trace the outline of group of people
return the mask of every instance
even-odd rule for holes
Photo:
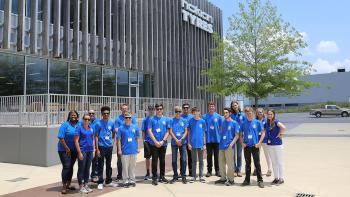
[[[284,172],[282,153],[283,149],[282,138],[286,127],[276,119],[276,113],[272,110],[267,110],[267,119],[262,108],[257,108],[255,116],[252,107],[245,107],[242,113],[237,101],[232,101],[230,108],[224,108],[223,117],[216,112],[215,102],[208,102],[208,113],[202,115],[198,107],[190,109],[190,105],[186,103],[175,107],[174,112],[175,116],[171,118],[163,115],[163,104],[149,105],[147,109],[147,116],[142,120],[141,132],[134,116],[130,114],[127,103],[121,106],[122,113],[113,122],[110,118],[110,108],[106,106],[102,107],[100,120],[95,117],[95,111],[90,110],[88,114],[84,114],[80,122],[78,113],[74,111],[69,112],[67,121],[61,125],[58,135],[58,153],[63,166],[62,173],[62,191],[63,195],[69,190],[76,189],[71,184],[74,163],[78,159],[78,172],[77,176],[80,189],[80,193],[88,193],[93,191],[88,185],[90,175],[93,182],[97,182],[97,189],[102,190],[104,186],[116,187],[117,186],[112,180],[112,170],[111,165],[113,149],[113,145],[117,144],[117,156],[118,180],[124,180],[119,185],[124,187],[135,186],[135,171],[137,156],[140,147],[138,143],[142,135],[146,168],[145,180],[152,180],[153,186],[159,183],[176,183],[180,178],[182,183],[205,182],[203,171],[203,156],[205,150],[207,154],[207,172],[205,177],[214,176],[213,168],[216,176],[221,177],[214,184],[234,185],[234,176],[242,177],[241,169],[242,163],[242,152],[244,153],[245,163],[245,178],[241,186],[250,185],[251,165],[251,158],[253,158],[255,169],[253,175],[257,176],[258,186],[264,188],[260,162],[260,146],[264,151],[268,168],[266,176],[271,176],[272,170],[275,177],[271,184],[284,184],[283,170]],[[165,159],[169,136],[171,136],[171,142],[173,177],[170,181],[165,178]],[[178,171],[178,151],[180,155],[180,175]],[[106,178],[103,177],[104,162],[106,165]],[[186,178],[186,171],[187,165],[190,178]],[[197,166],[199,162],[199,167],[197,175]],[[158,161],[160,169],[158,173]]]

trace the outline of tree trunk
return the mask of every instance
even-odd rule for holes
[[[254,97],[254,105],[255,107],[253,108],[257,109],[258,108],[258,104],[259,98],[258,97]]]

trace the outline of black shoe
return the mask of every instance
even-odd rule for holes
[[[256,169],[255,169],[252,175],[253,176],[257,176],[257,172]]]
[[[222,180],[220,179],[214,182],[216,184],[225,184],[226,180]]]
[[[221,177],[220,173],[217,171],[215,174],[215,176],[220,177]]]
[[[136,183],[134,182],[132,182],[128,184],[131,185],[129,186],[136,187]]]
[[[172,184],[176,182],[177,182],[178,178],[176,177],[175,177],[168,183]]]
[[[157,186],[158,185],[158,181],[155,179],[152,180],[152,185]]]
[[[206,177],[211,177],[212,175],[211,171],[210,173],[209,171],[206,175]]]
[[[159,180],[160,183],[165,183],[166,184],[170,182],[164,177],[161,177]]]
[[[242,186],[246,186],[250,185],[250,182],[245,180],[241,185]]]
[[[146,174],[144,178],[144,180],[150,180],[151,178],[149,174]]]
[[[187,184],[187,181],[185,176],[184,178],[183,176],[182,181],[183,184]]]
[[[264,188],[264,184],[263,181],[259,181],[258,184],[258,185],[260,188]]]
[[[225,182],[226,187],[227,186],[231,186],[235,184],[235,183],[232,179],[232,181],[229,180]]]
[[[274,179],[271,183],[271,185],[275,185],[278,184],[279,180],[280,179]]]
[[[279,179],[277,183],[277,185],[283,184],[284,182],[284,180],[283,179]]]

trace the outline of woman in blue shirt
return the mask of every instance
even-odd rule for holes
[[[267,115],[268,117],[267,122],[265,126],[267,138],[268,151],[271,158],[272,164],[272,168],[274,173],[275,179],[271,182],[272,185],[277,184],[275,185],[283,184],[284,182],[284,175],[283,154],[283,148],[282,137],[284,134],[286,128],[285,128],[284,124],[283,124],[277,120],[276,119],[276,115],[274,111],[272,110],[268,110]]]
[[[79,186],[80,186],[80,193],[82,194],[86,194],[92,192],[92,190],[88,185],[90,169],[91,164],[93,156],[95,144],[94,141],[94,127],[90,125],[91,119],[90,115],[86,113],[83,117],[83,123],[77,127],[75,137],[75,144],[77,152],[78,158],[78,174],[77,174]]]
[[[76,111],[69,111],[67,121],[63,122],[60,127],[59,129],[58,136],[59,141],[58,144],[58,153],[63,167],[62,170],[61,174],[62,182],[63,186],[61,191],[62,195],[67,193],[67,189],[71,190],[75,190],[75,188],[70,186],[71,181],[72,179],[73,171],[73,167],[75,163],[77,156],[77,154],[74,142],[75,131],[78,125],[78,121],[79,115]]]

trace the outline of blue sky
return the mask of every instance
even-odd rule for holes
[[[313,73],[327,73],[336,71],[337,68],[341,67],[345,67],[347,71],[350,71],[350,11],[349,13],[350,4],[350,0],[271,0],[272,4],[277,7],[278,13],[282,15],[282,19],[288,22],[300,32],[306,35],[305,38],[308,44],[308,48],[303,51],[303,58],[313,64],[313,68],[317,70]],[[228,17],[238,12],[238,2],[245,2],[245,0],[208,0],[223,9],[224,32],[224,36],[229,24]]]

